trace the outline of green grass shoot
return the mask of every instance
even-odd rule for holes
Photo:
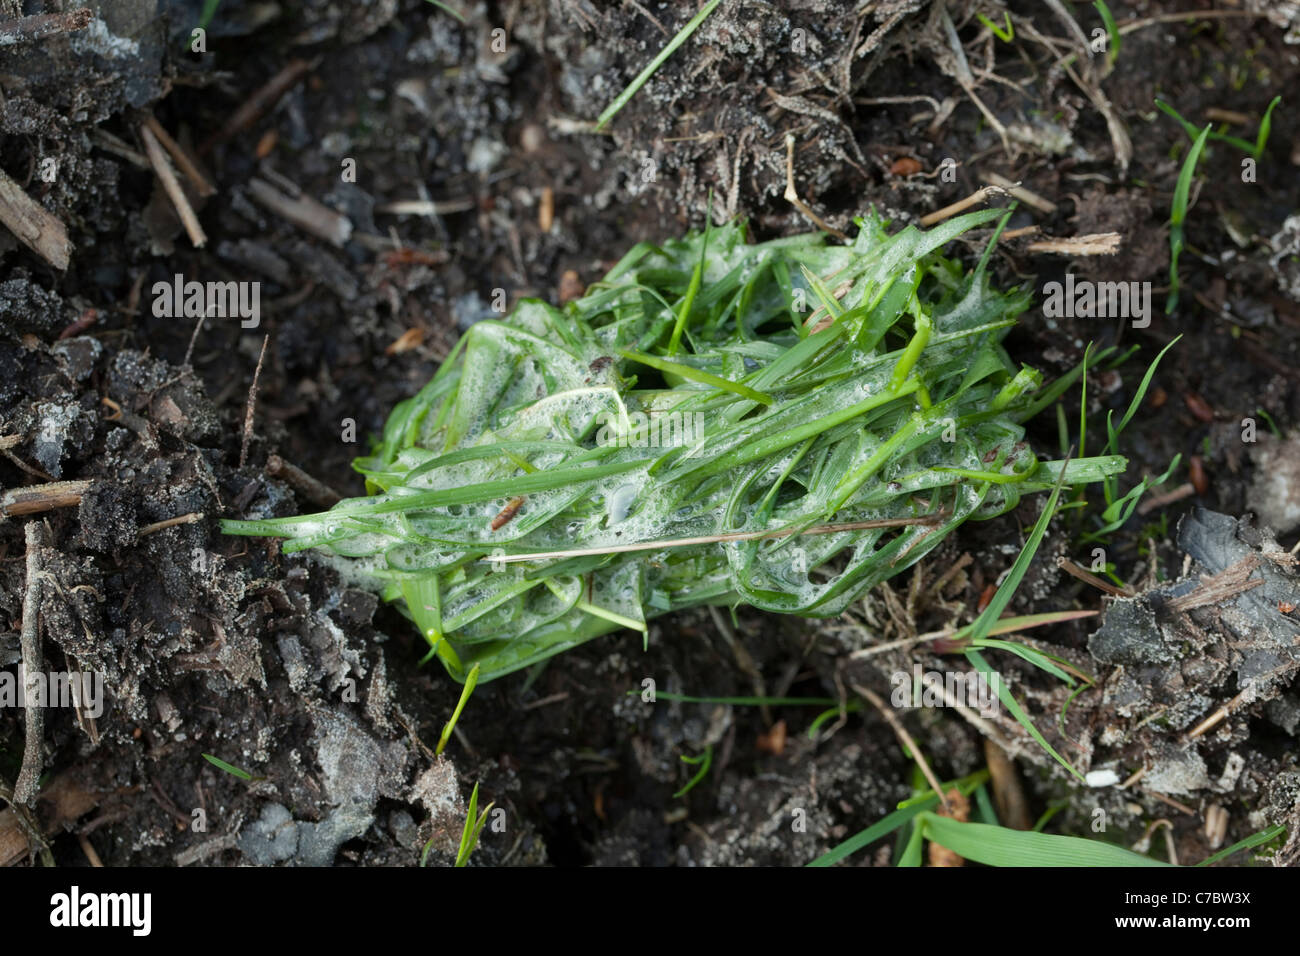
[[[1115,20],[1107,4],[1102,0],[1094,0],[1094,7],[1101,17],[1105,27],[1108,39],[1106,53],[1106,73],[1110,72],[1118,58],[1121,48],[1122,36]]]
[[[456,868],[465,867],[477,845],[486,821],[494,806],[494,802],[490,803],[479,812],[477,806],[479,784],[476,783],[471,794],[467,810],[467,815],[454,864]],[[433,844],[432,837],[425,845],[422,851],[419,865],[424,868]]]
[[[595,128],[597,132],[602,131],[608,123],[632,98],[669,57],[689,38],[718,5],[721,0],[710,0],[707,4],[685,25],[604,111],[597,120]]]
[[[462,688],[460,696],[452,715],[443,728],[436,750],[436,755],[441,755],[445,748],[451,736],[464,708],[478,681],[480,665],[476,663],[470,670]]]
[[[1001,40],[1007,43],[1011,43],[1014,39],[1015,34],[1014,29],[1009,12],[1004,11],[1004,16],[1006,29],[1004,30],[989,18],[981,13],[976,13],[977,19]]]
[[[938,805],[940,801],[939,795],[932,790],[927,791],[899,805],[897,809],[876,823],[851,837],[808,864],[809,867],[827,867],[832,866],[861,849],[902,828],[922,813]],[[955,786],[963,796],[968,796],[989,779],[989,773],[986,768],[959,780],[943,783],[943,789],[946,793]]]
[[[487,819],[494,806],[494,802],[488,804],[481,812],[477,812],[478,783],[473,789],[469,803],[466,821],[463,831],[454,867],[465,867],[476,846]]]
[[[199,21],[197,25],[198,28],[206,31],[210,26],[220,5],[221,0],[204,0],[200,13]]]
[[[1182,166],[1173,197],[1170,224],[1170,245],[1171,251],[1170,274],[1170,290],[1166,306],[1166,314],[1172,314],[1177,307],[1180,291],[1178,268],[1179,257],[1184,247],[1184,224],[1188,206],[1191,182],[1195,168],[1203,152],[1207,138],[1212,128],[1208,123],[1197,137]]]
[[[248,782],[253,782],[262,778],[256,778],[251,774],[212,755],[203,752],[202,756],[213,765],[227,773]]]
[[[1181,454],[1176,454],[1166,472],[1157,477],[1145,477],[1124,495],[1119,497],[1118,476],[1107,476],[1101,483],[1106,505],[1100,517],[1101,527],[1083,534],[1081,539],[1084,543],[1103,542],[1130,519],[1147,490],[1165,483],[1181,463]],[[1142,379],[1118,425],[1113,424],[1113,411],[1106,415],[1106,441],[1102,451],[1106,455],[1119,455],[1119,438],[1143,403],[1159,364],[1166,354],[1182,338],[1179,334],[1161,350],[1147,368]],[[1081,434],[1086,422],[1085,415],[1087,404],[1086,377],[1081,402]]]
[[[706,745],[704,753],[695,757],[681,756],[680,760],[685,764],[699,766],[698,770],[684,786],[673,795],[674,799],[683,797],[688,793],[706,777],[711,767],[713,756],[713,745]]]

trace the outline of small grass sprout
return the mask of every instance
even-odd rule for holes
[[[455,867],[465,867],[476,846],[487,819],[494,806],[494,801],[486,805],[481,812],[477,812],[478,786],[477,782],[473,788],[468,807],[467,816],[456,858]]]
[[[711,767],[713,758],[713,745],[707,745],[703,753],[695,757],[681,755],[680,759],[683,763],[700,767],[687,783],[673,795],[674,799],[683,797],[706,777]]]
[[[977,19],[1001,40],[1006,43],[1013,42],[1015,34],[1014,28],[1008,11],[1004,11],[1005,30],[1001,28],[993,21],[982,13],[976,13]]]
[[[1170,289],[1166,306],[1166,314],[1172,314],[1178,303],[1180,292],[1178,261],[1184,246],[1184,225],[1189,201],[1190,187],[1196,166],[1203,152],[1211,128],[1208,123],[1197,137],[1181,168],[1173,196],[1170,223]]]
[[[436,755],[442,754],[467,703],[477,684],[480,671],[480,665],[476,663],[470,670],[463,685],[460,696],[451,716],[444,726],[436,750]]]
[[[256,777],[244,770],[226,762],[210,754],[202,753],[203,758],[219,769],[238,778],[247,782],[255,782],[266,779],[263,777]]]
[[[467,815],[454,864],[456,868],[466,867],[479,839],[487,819],[495,805],[494,801],[488,804],[479,812],[477,806],[479,784],[476,783],[471,794],[467,810]],[[432,837],[423,848],[420,859],[420,867],[426,866],[428,857],[432,849],[434,840]]]

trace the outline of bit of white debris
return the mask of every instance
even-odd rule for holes
[[[1249,445],[1249,452],[1256,471],[1247,492],[1247,505],[1263,523],[1282,535],[1300,526],[1300,440],[1293,436],[1278,442],[1270,434],[1260,435],[1257,442]]]
[[[1120,782],[1120,777],[1113,769],[1104,769],[1091,771],[1085,775],[1085,783],[1090,787],[1097,788],[1114,786]]]
[[[111,59],[133,58],[139,55],[140,49],[138,41],[118,36],[111,32],[102,18],[96,17],[85,29],[69,34],[69,43],[74,52],[91,52]]]
[[[508,149],[500,142],[486,138],[478,138],[472,143],[466,162],[466,169],[471,172],[484,175],[491,172],[502,160],[508,154]]]

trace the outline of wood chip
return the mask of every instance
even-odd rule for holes
[[[1076,256],[1112,255],[1118,252],[1123,240],[1121,233],[1111,232],[1072,237],[1056,238],[1049,238],[1031,243],[1026,246],[1026,251]]]
[[[74,247],[68,238],[64,224],[34,200],[2,170],[0,170],[0,220],[19,240],[51,265],[60,270],[66,270]]]

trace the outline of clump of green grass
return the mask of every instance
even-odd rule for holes
[[[950,240],[1004,214],[989,210],[958,217],[926,233],[910,227],[892,235],[875,215],[860,220],[856,240],[830,245],[821,233],[749,244],[742,224],[731,224],[657,246],[641,243],[583,297],[560,310],[537,300],[523,300],[508,319],[473,325],[429,384],[395,408],[373,453],[355,462],[371,493],[320,514],[223,523],[226,533],[285,537],[285,552],[317,548],[399,604],[455,679],[492,680],[624,626],[646,633],[649,618],[692,606],[749,604],[772,612],[834,617],[873,586],[913,565],[965,521],[1002,515],[1025,495],[1098,481],[1125,469],[1119,455],[1041,462],[1026,443],[1022,423],[1061,394],[1071,377],[1043,389],[1038,371],[1014,365],[1000,343],[1031,300],[1026,289],[992,289],[986,270],[992,242],[973,271],[939,253]]]
[[[1254,143],[1213,130],[1211,123],[1200,130],[1184,118],[1170,105],[1159,98],[1155,99],[1156,106],[1180,124],[1193,143],[1191,150],[1185,159],[1176,186],[1171,209],[1170,228],[1171,261],[1170,266],[1170,291],[1167,299],[1166,314],[1172,314],[1178,303],[1180,292],[1178,261],[1184,246],[1184,223],[1186,216],[1192,177],[1208,141],[1219,141],[1236,147],[1258,162],[1262,160],[1271,131],[1271,115],[1281,101],[1281,96],[1275,96],[1270,102],[1261,120]]]

